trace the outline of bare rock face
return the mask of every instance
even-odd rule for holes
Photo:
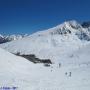
[[[83,22],[82,25],[83,28],[87,28],[90,27],[90,21],[86,22]]]
[[[0,36],[0,44],[3,43],[9,42],[9,40],[8,39],[1,35]]]
[[[15,53],[15,55],[23,57],[30,61],[34,63],[42,63],[46,66],[50,66],[50,64],[52,64],[51,60],[49,59],[40,59],[35,56],[35,54],[25,55],[20,55],[19,51],[16,55]]]

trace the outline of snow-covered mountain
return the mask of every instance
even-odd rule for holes
[[[90,31],[89,27],[85,28],[84,28],[81,23],[80,25],[77,21],[69,21],[65,22],[53,28],[46,30],[38,32],[35,33],[24,38],[17,40],[13,41],[3,44],[0,45],[0,47],[1,47],[9,51],[10,52],[15,54],[20,53],[21,55],[24,54],[28,55],[31,54],[35,54],[37,58],[51,59],[54,63],[59,60],[56,59],[56,57],[61,57],[59,56],[67,55],[67,54],[77,50],[85,45],[89,43],[90,37]]]
[[[14,40],[18,40],[23,38],[29,35],[25,34],[26,35],[1,35],[0,33],[0,44],[3,43],[9,42]]]
[[[38,32],[34,34],[36,35],[40,35],[38,36],[42,35],[46,35],[48,34],[55,35],[76,35],[79,39],[86,40],[90,40],[90,27],[89,22],[78,23],[77,21],[73,20],[72,21],[68,21],[61,24],[57,26],[44,31]],[[86,26],[88,27],[85,27]]]
[[[89,33],[90,35],[90,22],[85,22],[81,23],[81,24],[74,20],[70,21],[68,21],[61,24],[55,27],[51,28],[47,30],[41,31],[34,34],[40,36],[50,34],[50,35],[61,34],[59,35],[72,34],[70,33],[74,34],[73,33],[77,35],[80,39],[89,40],[90,40]],[[15,40],[21,39],[30,35],[24,34],[26,35],[1,35],[0,33],[0,43],[3,43]]]
[[[2,44],[0,44],[0,47],[4,49],[6,50],[4,50],[0,49],[0,86],[6,85],[5,86],[13,87],[14,86],[18,88],[18,90],[89,90],[90,88],[90,34],[90,29],[89,24],[86,28],[86,24],[84,27],[84,24],[79,24],[78,22],[74,21],[68,21],[53,28],[43,31],[38,32],[18,40],[16,40]],[[52,63],[49,67],[44,67],[44,65],[39,63],[40,64],[35,64],[27,60],[22,57],[20,57],[20,55],[33,55],[33,54],[38,58],[43,60],[44,59],[49,59],[53,62]],[[10,53],[19,54],[19,56],[14,55]]]

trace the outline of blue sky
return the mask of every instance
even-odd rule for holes
[[[89,21],[90,19],[90,0],[0,0],[0,33],[3,34],[22,34],[26,33],[30,34],[35,32],[39,30],[43,30],[57,25],[67,20],[71,20],[84,21]]]

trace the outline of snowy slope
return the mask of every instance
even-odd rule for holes
[[[90,30],[87,28],[83,28],[82,25],[75,21],[67,21],[69,22],[65,22],[53,28],[43,31],[38,32],[26,37],[19,40],[13,41],[8,43],[2,44],[0,46],[1,47],[7,50],[12,53],[13,53],[17,54],[16,53],[20,52],[20,54],[34,54],[39,58],[43,58],[48,59],[48,58],[52,60],[53,64],[54,63],[58,62],[57,57],[63,57],[61,56],[66,55],[74,51],[75,51],[89,43],[90,37]]]
[[[89,90],[90,88],[90,54],[89,56],[90,50],[90,45],[89,45],[83,48],[80,48],[80,50],[72,53],[65,57],[61,58],[63,60],[60,63],[60,67],[59,64],[54,64],[50,67],[45,67],[40,64],[34,64],[30,62],[25,59],[18,57],[9,53],[4,50],[0,49],[0,86],[15,87],[17,87],[17,90]],[[59,58],[56,59],[60,59],[60,56]]]
[[[1,47],[9,51],[10,52],[0,49],[0,86],[7,86],[11,87],[15,86],[18,87],[17,90],[90,90],[90,50],[89,31],[90,29],[88,28],[83,28],[80,24],[75,21],[69,21],[48,30],[42,31],[18,40],[12,41],[8,43],[2,44],[0,46]],[[10,53],[16,53],[20,52],[20,54],[34,54],[38,57],[40,58],[51,59],[53,63],[50,67],[44,67],[43,64],[34,64],[27,60],[18,56],[16,56]]]

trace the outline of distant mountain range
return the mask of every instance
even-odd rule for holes
[[[1,35],[0,33],[0,44],[3,43],[9,42],[14,40],[18,40],[23,38],[29,35],[25,34],[26,35]]]
[[[73,30],[72,29],[76,30],[75,33],[76,31],[76,36],[77,34],[79,38],[82,39],[86,40],[90,40],[90,34],[89,36],[90,32],[90,21],[81,23],[81,24],[74,20],[65,22],[64,23],[57,26],[53,28],[49,29],[46,31],[47,30],[43,31],[42,31],[35,33],[36,35],[38,33],[38,36],[40,34],[41,35],[47,33],[49,33],[53,35],[54,34],[62,34],[60,35],[64,34],[68,34],[73,33]],[[0,33],[0,45],[2,43],[9,42],[14,40],[18,40],[23,38],[28,36],[30,36],[26,34],[24,35],[1,35]]]

